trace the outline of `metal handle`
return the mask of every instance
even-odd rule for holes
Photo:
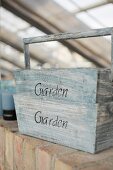
[[[38,43],[52,41],[66,40],[73,39],[79,39],[84,38],[95,37],[111,35],[111,78],[113,82],[113,27],[109,27],[111,28],[94,29],[92,29],[88,31],[84,32],[68,33],[61,33],[49,35],[42,36],[29,38],[25,38],[23,39],[24,43],[24,47],[25,63],[25,67],[26,69],[30,69],[30,59],[29,48],[29,44],[36,43]]]

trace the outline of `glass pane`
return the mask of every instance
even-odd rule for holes
[[[86,7],[87,7],[94,4],[94,5],[100,2],[106,1],[104,0],[73,0],[78,6],[83,8]]]
[[[53,0],[60,5],[62,7],[70,12],[71,12],[78,9],[77,6],[72,2],[74,1],[68,0],[63,1],[65,0]]]
[[[96,19],[105,26],[108,27],[112,27],[113,25],[113,4],[108,4],[103,6],[102,6],[88,11],[88,13],[94,17],[96,18],[94,19]]]
[[[94,29],[98,28],[102,28],[102,25],[100,24],[91,17],[87,14],[89,13],[83,12],[79,13],[76,15],[76,17],[87,25],[91,28]]]
[[[45,33],[36,28],[32,26],[28,28],[18,32],[18,36],[22,37],[20,38],[25,38],[32,37],[45,35]]]
[[[23,20],[7,10],[1,7],[0,6],[0,11],[1,23],[0,21],[1,26],[3,26],[13,32],[15,32],[19,30],[19,29],[23,29],[27,28],[30,24]]]

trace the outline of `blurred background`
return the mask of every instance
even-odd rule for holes
[[[13,79],[12,72],[16,69],[24,69],[23,39],[27,37],[33,37],[62,32],[69,32],[86,31],[90,29],[102,28],[109,27],[113,27],[113,0],[1,0],[0,9],[0,34],[1,38],[0,49],[0,71],[3,79]],[[30,45],[31,64],[31,68],[38,69],[55,67],[53,68],[84,67],[99,67],[103,68],[106,67],[110,67],[111,59],[111,38],[109,36],[105,37],[91,38],[76,40],[71,40],[59,42],[50,42],[35,44]]]

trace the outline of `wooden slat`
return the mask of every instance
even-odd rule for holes
[[[23,39],[24,43],[25,44],[40,43],[42,42],[57,41],[59,40],[60,41],[72,39],[78,39],[85,38],[96,37],[110,35],[112,34],[113,27],[110,28],[96,29],[93,30],[93,29],[86,32],[82,32],[70,33],[61,33],[49,35],[42,36],[36,37],[25,38]],[[29,55],[28,58],[26,61],[27,61],[26,66],[26,68],[29,67],[30,59]],[[27,51],[25,54],[29,52],[28,51],[26,48],[23,50]],[[27,55],[25,55],[25,58],[27,58]]]
[[[25,61],[25,65],[26,69],[30,69],[30,58],[29,49],[29,45],[24,44],[24,47],[25,51],[24,49]]]
[[[34,88],[38,89],[38,87],[46,88],[46,84],[47,82],[47,87],[56,89],[57,87],[57,82],[55,85],[55,81],[58,82],[59,86],[61,83],[63,87],[61,87],[65,89],[69,88],[70,89],[69,96],[67,97],[61,98],[55,97],[55,103],[56,101],[60,102],[60,100],[64,100],[62,101],[66,103],[70,103],[70,100],[72,103],[81,102],[79,101],[85,102],[85,100],[83,99],[87,98],[86,103],[87,101],[87,100],[92,103],[96,103],[96,94],[95,96],[96,90],[92,89],[94,86],[94,84],[96,88],[96,81],[94,81],[95,80],[97,75],[96,76],[97,70],[95,69],[90,69],[90,72],[88,68],[82,68],[84,69],[79,68],[77,69],[73,68],[71,69],[54,69],[38,70],[32,70],[16,71],[15,74],[17,76],[15,76],[17,83],[17,92],[23,93],[24,92],[27,94],[25,95],[29,95],[30,91],[31,93],[35,90]],[[45,94],[45,98],[49,100],[53,100],[52,94],[49,96]],[[87,82],[92,75],[94,79],[94,80]],[[34,93],[33,97],[37,98],[37,95]],[[18,81],[18,76],[20,77],[21,81],[22,82]],[[37,84],[41,82],[42,83],[40,86],[40,84],[36,87]],[[89,90],[88,85],[92,87]],[[83,94],[84,91],[87,91],[87,93]],[[84,75],[86,72],[86,77],[84,77]],[[85,81],[85,85],[84,87],[84,83]],[[67,76],[68,74],[68,78]],[[83,86],[83,90],[82,88]],[[79,90],[79,94],[78,92]]]
[[[111,79],[111,72],[110,68],[109,70],[104,69],[106,70],[103,69],[101,70],[99,70],[98,75],[97,90],[97,97],[96,102],[99,103],[111,102],[113,99],[113,89]]]
[[[97,108],[98,108],[97,124],[96,135],[96,150],[99,151],[105,149],[103,148],[108,148],[112,146],[113,146],[113,101],[111,102],[109,102],[98,104]]]
[[[69,33],[65,32],[67,33],[61,33],[49,35],[34,37],[28,38],[24,38],[24,43],[27,44],[37,43],[49,41],[57,41],[59,40],[63,41],[61,40],[76,39],[86,38],[95,37],[104,36],[111,35],[112,33],[112,31],[113,27],[109,28],[96,29],[92,30],[94,29],[85,32],[81,32]]]

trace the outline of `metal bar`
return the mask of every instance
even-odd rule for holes
[[[24,49],[25,63],[25,67],[26,69],[30,69],[30,58],[29,49],[29,45],[28,44],[24,44]]]
[[[84,32],[68,33],[61,33],[49,35],[41,36],[37,37],[25,38],[23,40],[25,44],[39,43],[43,42],[52,41],[56,41],[72,39],[79,39],[84,38],[95,37],[104,36],[111,35],[113,27],[108,28],[96,29],[95,29]]]

